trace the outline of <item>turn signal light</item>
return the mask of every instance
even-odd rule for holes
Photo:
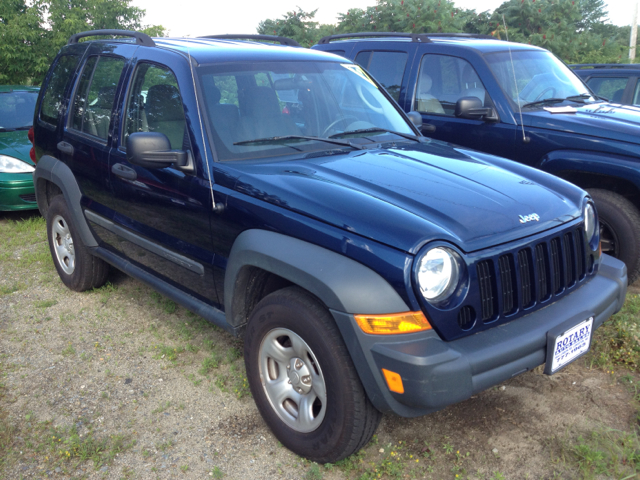
[[[378,315],[356,315],[355,318],[362,331],[369,334],[397,334],[412,333],[431,329],[432,327],[422,312],[403,312],[405,313]]]
[[[389,389],[390,391],[402,394],[404,393],[404,388],[401,376],[397,373],[383,368],[382,371]]]

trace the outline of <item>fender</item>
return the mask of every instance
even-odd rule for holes
[[[224,303],[228,322],[235,327],[245,322],[241,309],[234,300],[234,292],[246,290],[246,283],[242,279],[241,270],[248,266],[257,267],[277,275],[305,289],[320,299],[329,309],[346,313],[365,314],[379,314],[403,312],[410,309],[394,289],[378,274],[364,265],[337,253],[307,242],[278,233],[262,230],[247,230],[240,234],[234,242],[227,264],[224,283]]]
[[[544,156],[538,164],[538,168],[549,173],[562,177],[562,173],[568,171],[620,178],[632,183],[640,190],[640,163],[637,158],[599,152],[594,152],[570,150],[559,150],[548,153]]]
[[[81,206],[81,200],[82,194],[75,178],[71,170],[67,165],[51,156],[43,155],[37,163],[34,174],[34,182],[38,207],[44,217],[48,208],[48,203],[45,186],[45,180],[51,182],[60,188],[66,201],[75,226],[78,231],[82,241],[89,248],[97,247],[98,243],[95,239],[83,214]]]

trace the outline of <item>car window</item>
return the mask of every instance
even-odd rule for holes
[[[0,130],[18,129],[32,126],[34,113],[38,92],[34,91],[11,91],[0,93]]]
[[[172,149],[182,150],[184,146],[186,124],[182,100],[175,75],[169,68],[153,64],[141,63],[136,69],[129,95],[125,117],[125,131],[123,137],[123,145],[126,145],[126,139],[129,134],[137,132],[157,132],[165,134],[170,141]]]
[[[597,95],[605,98],[615,103],[620,103],[622,99],[628,80],[627,77],[592,77],[588,79],[587,84]]]
[[[450,56],[429,54],[422,57],[416,89],[413,109],[422,113],[436,114],[454,116],[456,103],[462,97],[478,97],[485,107],[493,106],[485,88],[475,70],[470,63],[463,59]]]
[[[205,105],[218,157],[223,160],[255,158],[331,148],[331,143],[300,139],[289,142],[279,142],[278,137],[304,136],[326,138],[355,130],[378,128],[412,134],[411,129],[398,111],[381,92],[379,88],[359,66],[350,63],[316,62],[266,62],[198,67],[198,72],[204,96],[201,104]],[[377,130],[367,135],[372,138],[383,133]],[[267,142],[252,142],[267,139]]]
[[[381,84],[397,102],[398,100],[407,61],[407,52],[363,51],[356,56],[355,61],[364,68]]]
[[[106,140],[108,136],[109,127],[114,104],[117,86],[125,63],[123,58],[100,56],[91,56],[86,62],[77,87],[74,100],[71,123],[71,128]]]
[[[65,55],[60,57],[53,68],[42,102],[40,117],[42,121],[56,125],[63,108],[65,90],[71,78],[79,58],[77,55]]]
[[[638,81],[636,85],[633,97],[632,105],[640,105],[640,81]]]

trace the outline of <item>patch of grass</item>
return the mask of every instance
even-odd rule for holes
[[[307,480],[322,480],[323,476],[323,475],[322,471],[317,463],[313,463],[307,471],[304,477]]]
[[[239,400],[247,396],[251,396],[245,369],[243,365],[234,364],[230,366],[228,374],[217,375],[215,383],[222,392],[234,394]]]
[[[171,406],[171,402],[169,401],[168,401],[163,404],[161,402],[157,409],[152,410],[151,414],[152,413],[161,413],[165,411]]]
[[[636,478],[636,474],[640,472],[640,439],[637,432],[626,432],[610,429],[594,431],[587,435],[579,437],[573,441],[557,439],[560,449],[560,461],[572,469],[577,468],[584,478],[601,477],[627,479]]]
[[[39,301],[35,302],[34,306],[37,308],[48,308],[57,304],[58,302],[55,300],[46,300],[44,301]]]
[[[14,283],[4,285],[0,285],[0,296],[7,295],[23,289],[25,288],[25,285],[18,283],[14,282]]]
[[[219,467],[215,466],[214,467],[212,471],[210,476],[215,479],[218,480],[222,479],[225,475],[225,474]]]
[[[164,452],[170,448],[172,448],[174,444],[175,443],[171,440],[163,442],[160,442],[156,444],[156,449],[162,452]]]
[[[117,291],[117,287],[109,282],[106,282],[104,285],[98,288],[95,288],[90,292],[99,294],[99,300],[104,306],[108,302],[111,297],[113,293]]]
[[[29,249],[22,252],[17,262],[19,266],[26,268],[32,271],[46,272],[55,270],[54,264],[51,255],[48,244],[43,242],[35,245]]]
[[[591,349],[586,360],[592,365],[613,372],[615,367],[622,366],[640,373],[640,295],[628,295],[625,303],[621,311],[595,331]]]
[[[162,344],[154,347],[154,359],[165,359],[173,363],[177,362],[178,355],[185,351],[184,347],[175,347],[169,346]]]
[[[64,349],[63,349],[61,353],[65,356],[74,355],[76,354],[76,350],[75,349],[71,343],[69,343],[69,345]]]
[[[157,292],[153,291],[150,294],[152,300],[152,304],[159,308],[168,314],[173,314],[177,309],[177,304],[173,301],[169,299],[164,297]]]
[[[204,376],[208,375],[211,371],[217,369],[220,365],[220,357],[218,353],[214,350],[209,357],[205,358],[202,363],[200,370],[199,368],[199,373]]]

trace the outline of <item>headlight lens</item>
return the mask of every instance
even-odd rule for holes
[[[585,220],[584,224],[587,241],[590,243],[593,239],[596,233],[596,220],[595,211],[593,205],[588,202],[585,207]]]
[[[422,294],[427,300],[432,301],[444,300],[453,292],[458,283],[459,277],[459,271],[458,264],[452,253],[445,248],[437,247],[430,250],[421,258],[417,274],[418,283]]]
[[[15,158],[3,155],[0,155],[0,173],[27,173],[34,172],[34,167],[25,162]]]

